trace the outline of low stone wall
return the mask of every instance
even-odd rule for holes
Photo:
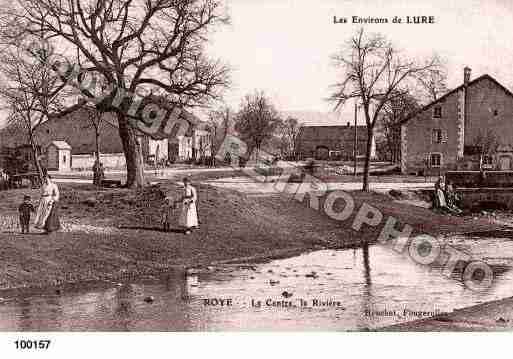
[[[513,188],[462,188],[455,191],[461,196],[461,207],[465,208],[486,207],[501,207],[509,209],[513,209]]]
[[[121,169],[125,167],[126,163],[124,154],[100,154],[100,160],[103,164],[105,169]],[[91,170],[94,164],[95,158],[93,155],[72,155],[72,170],[78,170],[76,171],[87,170]]]
[[[513,171],[482,171],[484,172],[476,171],[448,171],[445,175],[446,181],[450,181],[455,187],[472,188],[513,188]]]

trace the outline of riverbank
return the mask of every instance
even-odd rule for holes
[[[91,185],[62,185],[60,206],[64,230],[50,235],[33,234],[23,235],[18,233],[15,224],[17,205],[25,192],[37,199],[37,191],[19,190],[0,192],[0,290],[29,287],[59,286],[68,283],[108,280],[115,280],[168,271],[174,268],[208,265],[213,262],[249,258],[263,260],[270,257],[291,255],[321,248],[337,248],[352,247],[376,241],[384,222],[375,227],[365,226],[358,232],[351,227],[357,211],[364,202],[382,211],[384,217],[393,216],[399,220],[398,226],[407,223],[414,228],[414,233],[444,234],[462,232],[494,230],[497,226],[484,217],[479,219],[460,217],[442,216],[423,208],[398,203],[385,194],[352,192],[356,209],[347,221],[340,222],[285,195],[256,197],[206,185],[198,185],[200,229],[187,236],[174,229],[173,233],[163,233],[160,228],[160,209],[166,192],[176,196],[180,188],[170,182],[138,192],[122,189],[97,190]],[[335,203],[335,211],[341,203]]]
[[[434,331],[438,332],[475,331],[511,331],[513,328],[513,297],[456,310],[447,314],[410,322],[395,325],[377,330],[380,331],[419,332],[427,332]]]

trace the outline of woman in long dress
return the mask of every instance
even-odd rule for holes
[[[35,227],[39,229],[44,229],[47,234],[48,234],[61,228],[59,218],[57,204],[60,196],[58,186],[52,181],[50,176],[46,174],[41,187],[41,198],[36,212],[35,221]]]
[[[196,205],[197,199],[197,193],[195,188],[189,182],[188,178],[183,178],[184,187],[184,191],[183,195],[181,199],[182,207],[179,219],[179,224],[184,230],[185,234],[190,234],[192,228],[198,228],[198,221]]]

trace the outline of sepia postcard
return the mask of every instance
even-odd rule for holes
[[[513,325],[513,157],[513,5],[510,1],[368,0],[10,0],[0,2],[0,331],[14,333],[53,332],[411,332],[511,331]],[[53,343],[41,336],[31,341],[21,336],[11,345],[18,351],[46,351]]]

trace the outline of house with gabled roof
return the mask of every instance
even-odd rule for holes
[[[487,73],[471,81],[471,68],[465,67],[462,85],[450,91],[443,96],[425,106],[405,119],[401,124],[401,169],[404,174],[442,174],[448,170],[478,170],[482,169],[513,170],[513,93]]]
[[[355,126],[348,123],[345,125],[312,125],[302,126],[299,131],[296,151],[300,159],[313,158],[320,160],[337,159],[350,159],[354,158],[355,144],[356,146],[357,156],[365,156],[367,145],[367,126]],[[375,144],[372,148],[371,158],[375,158]]]

